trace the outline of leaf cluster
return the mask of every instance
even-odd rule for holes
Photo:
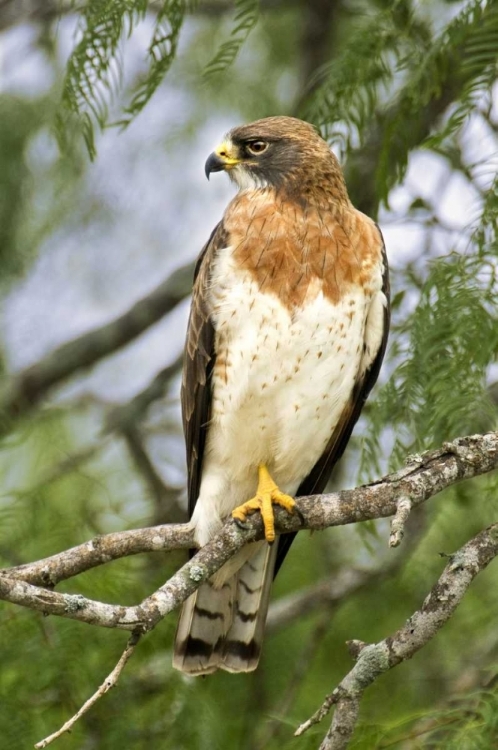
[[[223,72],[233,64],[242,46],[258,21],[259,15],[259,0],[235,0],[234,4],[236,12],[234,20],[234,26],[230,34],[230,39],[223,43],[212,59],[207,65],[205,69],[204,74],[207,78]]]
[[[137,25],[145,18],[149,4],[147,0],[88,0],[79,19],[79,40],[72,52],[67,64],[57,128],[60,139],[64,141],[70,114],[78,122],[91,159],[95,156],[94,124],[104,129],[108,122],[110,101],[120,90],[122,66],[122,45],[125,38],[130,36]],[[148,71],[124,111],[124,117],[117,123],[125,125],[142,110],[160,84],[175,58],[179,36],[188,4],[185,0],[164,0],[156,16],[152,37],[147,50]]]

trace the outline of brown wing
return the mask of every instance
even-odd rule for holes
[[[202,468],[202,463],[211,406],[211,374],[215,362],[214,339],[214,328],[211,320],[207,294],[212,263],[218,250],[226,245],[226,233],[221,221],[215,228],[199,256],[195,268],[192,301],[186,339],[181,394],[181,402],[187,457],[188,485],[188,502],[189,518],[191,517],[199,494]]]
[[[387,343],[390,318],[390,295],[389,276],[387,258],[380,228],[378,228],[382,239],[382,256],[384,268],[382,289],[388,301],[384,311],[384,323],[382,340],[377,353],[371,365],[355,383],[350,400],[341,417],[330,439],[324,452],[309,474],[301,483],[295,496],[304,496],[323,492],[335,465],[343,454],[365,402],[377,379],[383,359]],[[282,535],[279,539],[275,571],[275,576],[285,558],[294,539],[295,533]]]

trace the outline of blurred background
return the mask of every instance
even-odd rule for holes
[[[380,222],[391,265],[393,324],[385,366],[331,486],[350,487],[402,465],[407,456],[463,435],[497,428],[498,83],[498,2],[343,0],[241,0],[73,2],[1,0],[0,5],[0,565],[9,566],[41,558],[107,532],[186,519],[184,448],[180,422],[179,379],[193,262],[234,192],[224,174],[205,181],[203,161],[230,127],[271,114],[292,114],[316,123],[342,162],[353,204]],[[402,547],[389,551],[386,522],[299,536],[275,584],[262,661],[256,673],[237,677],[222,673],[204,679],[187,678],[171,669],[171,648],[177,615],[169,616],[141,644],[120,681],[58,744],[65,749],[159,748],[212,750],[319,747],[328,720],[297,741],[292,734],[352,666],[344,641],[354,638],[372,642],[393,633],[418,608],[445,565],[439,553],[451,553],[497,517],[498,477],[488,476],[453,488],[414,512]],[[353,748],[492,748],[498,743],[497,570],[492,566],[477,579],[449,624],[417,657],[382,677],[365,696]],[[127,639],[123,632],[101,630],[2,604],[0,611],[0,747],[26,748],[58,728],[85,701],[116,663]],[[163,584],[186,558],[180,553],[140,555],[86,573],[58,588],[113,603],[135,604]],[[167,304],[162,285],[170,276],[179,304]]]

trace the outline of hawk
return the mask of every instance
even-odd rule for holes
[[[242,525],[249,514],[261,511],[266,539],[244,547],[184,603],[177,630],[173,666],[183,672],[200,675],[216,671],[245,672],[257,668],[272,581],[292,544],[293,534],[275,538],[273,504],[294,512],[294,497],[322,492],[338,459],[342,455],[364,403],[377,378],[385,350],[389,324],[388,267],[382,235],[376,223],[352,206],[338,161],[312,125],[292,117],[268,117],[231,130],[205,164],[206,175],[224,170],[239,189],[197,260],[186,346],[181,399],[187,452],[189,512],[198,546],[206,545],[231,515]]]

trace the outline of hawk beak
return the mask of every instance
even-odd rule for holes
[[[209,156],[205,164],[205,173],[208,180],[212,172],[217,172],[227,170],[232,168],[240,162],[241,160],[231,155],[231,151],[233,154],[233,145],[228,143],[223,143]]]

